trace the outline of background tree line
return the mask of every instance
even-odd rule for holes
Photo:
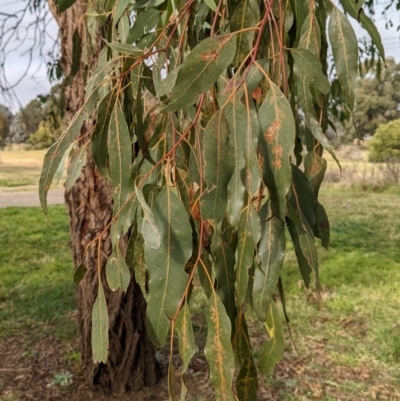
[[[65,126],[63,119],[64,114],[65,102],[62,84],[54,85],[48,95],[41,95],[31,101],[14,114],[6,105],[0,105],[0,145],[3,146],[14,143],[26,143],[37,149],[46,148],[53,144],[59,137]]]

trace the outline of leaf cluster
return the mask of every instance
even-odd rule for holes
[[[46,212],[46,194],[59,164],[72,147],[67,187],[79,176],[81,156],[88,152],[113,189],[114,216],[110,225],[113,251],[105,267],[108,286],[113,290],[127,290],[132,270],[147,300],[147,325],[150,338],[159,347],[178,339],[183,362],[181,400],[185,395],[185,371],[195,350],[190,299],[197,276],[208,302],[204,312],[208,328],[205,353],[218,400],[255,400],[257,390],[257,372],[269,373],[283,354],[283,330],[280,315],[272,297],[278,288],[284,306],[283,290],[280,278],[288,233],[293,242],[301,274],[307,287],[314,281],[317,288],[319,278],[316,239],[327,249],[329,245],[329,222],[325,211],[317,198],[326,168],[323,149],[335,155],[325,133],[329,124],[328,107],[332,84],[327,77],[328,32],[336,70],[337,83],[345,106],[351,111],[354,106],[358,67],[356,36],[345,14],[331,1],[268,1],[248,0],[219,2],[191,0],[174,2],[169,0],[113,1],[96,1],[87,11],[88,30],[94,38],[100,27],[106,44],[87,84],[85,103],[61,137],[47,152],[40,182],[40,199]],[[95,361],[105,362],[107,358],[108,320],[103,285],[99,279],[99,291],[93,309],[93,351]],[[252,309],[269,336],[256,360],[244,312]],[[93,112],[97,114],[96,127],[86,137],[77,139],[82,124]],[[355,5],[343,0],[343,8],[356,16],[363,15],[360,4]],[[380,34],[371,27],[372,38],[381,52]],[[129,237],[127,248],[120,246],[123,237]],[[81,266],[76,273],[77,281],[85,272]],[[174,366],[170,363],[169,374],[172,382]],[[235,392],[232,387],[235,370],[237,375]],[[170,398],[177,399],[171,384]]]

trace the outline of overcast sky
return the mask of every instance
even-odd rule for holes
[[[24,41],[24,29],[19,31],[19,38],[15,37],[11,43],[13,47],[22,44],[22,46],[8,54],[4,73],[10,83],[16,83],[21,77],[25,76],[15,90],[18,100],[10,104],[0,92],[0,102],[6,104],[15,111],[19,109],[20,105],[24,106],[38,95],[48,93],[50,88],[50,84],[47,77],[47,69],[46,65],[40,57],[38,49],[34,52],[31,65],[27,72],[27,66],[29,62],[29,55],[23,52],[33,43],[33,36],[32,32]],[[393,57],[400,63],[400,51],[399,32],[395,31],[400,23],[400,13],[396,14],[393,21],[394,26],[388,30],[385,27],[385,22],[382,17],[376,21],[388,57]],[[24,7],[24,1],[18,0],[0,0],[0,12],[12,14]],[[57,38],[57,27],[54,21],[49,18],[45,47],[43,54],[47,54],[50,50],[54,39]],[[366,33],[354,20],[354,26],[358,37],[367,37]],[[25,26],[30,22],[34,20],[34,17],[28,13],[23,21]],[[11,26],[14,20],[10,18],[8,22]]]

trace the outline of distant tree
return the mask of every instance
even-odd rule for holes
[[[38,99],[33,99],[23,108],[18,112],[16,114],[11,124],[8,136],[7,141],[13,143],[23,143],[27,141],[30,136],[36,132],[38,128],[40,123],[43,119],[42,104]]]
[[[9,134],[11,124],[14,116],[13,115],[9,108],[5,106],[0,104],[0,144],[3,144],[5,139],[6,139]]]
[[[396,64],[392,58],[386,61],[387,68],[382,71],[379,77],[375,68],[364,75],[364,77],[359,79],[359,83],[357,93],[353,118],[353,122],[346,125],[345,130],[344,141],[350,141],[357,135],[356,128],[359,135],[363,136],[374,135],[379,126],[393,120],[400,118],[400,64]]]
[[[28,142],[38,148],[46,148],[53,144],[60,136],[65,127],[64,119],[65,109],[65,103],[64,88],[62,84],[59,84],[52,87],[50,93],[46,95],[37,96],[42,105],[42,119],[36,132],[30,135],[28,139]]]
[[[369,157],[371,161],[378,162],[389,161],[389,160],[393,161],[400,162],[400,119],[398,119],[379,126],[375,133],[374,137],[368,142],[370,153]]]

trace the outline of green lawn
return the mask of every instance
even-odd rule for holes
[[[373,399],[371,381],[388,384],[389,388],[400,388],[400,219],[399,196],[386,193],[360,192],[330,187],[321,191],[321,201],[329,214],[331,226],[331,244],[329,252],[319,246],[320,272],[322,288],[321,299],[303,287],[292,247],[287,255],[283,270],[283,280],[287,295],[287,307],[295,343],[300,355],[314,361],[309,371],[315,376],[309,378],[310,382],[320,383],[324,400],[338,399],[328,394],[335,385],[341,389],[340,396],[332,389],[331,392],[341,399],[350,399],[361,394],[369,394],[356,399]],[[344,372],[347,368],[353,371],[366,371],[370,380],[365,380],[355,375],[348,386],[340,379],[335,383],[335,370]],[[302,398],[294,398],[289,394],[302,383],[295,380],[285,386],[288,401]],[[316,346],[323,347],[323,359],[319,355]],[[324,369],[328,369],[330,373],[324,380]],[[304,397],[308,394],[300,392]]]
[[[400,387],[400,220],[399,196],[388,193],[365,192],[328,186],[321,191],[321,202],[327,210],[331,224],[331,250],[319,249],[322,291],[320,300],[315,293],[304,288],[290,244],[283,270],[283,281],[287,297],[287,305],[294,341],[299,353],[295,352],[287,332],[287,350],[285,357],[289,367],[301,361],[302,370],[290,372],[284,379],[279,370],[272,376],[264,379],[265,386],[274,387],[281,400],[372,400],[376,386],[384,386],[381,395]],[[50,206],[51,226],[39,208],[9,208],[0,210],[0,336],[11,337],[17,334],[33,341],[38,334],[48,333],[68,345],[76,335],[75,324],[71,316],[75,311],[74,285],[72,281],[72,266],[69,242],[68,218],[64,206]]]
[[[69,245],[69,234],[68,219],[64,205],[59,206],[50,206],[51,225],[49,225],[45,216],[40,208],[12,208],[0,209],[0,336],[8,336],[33,329],[38,329],[53,333],[61,339],[70,339],[76,332],[68,316],[75,308],[74,287],[72,280],[72,274],[73,270]]]

